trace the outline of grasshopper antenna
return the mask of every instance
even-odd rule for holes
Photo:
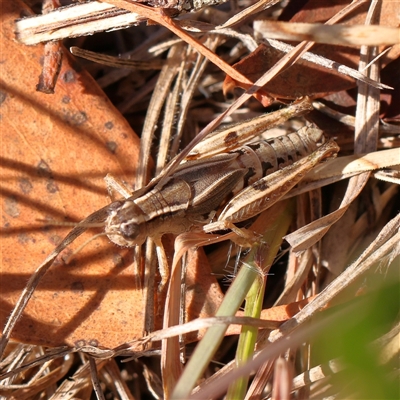
[[[91,242],[97,239],[99,237],[106,236],[108,235],[104,232],[102,233],[100,233],[93,236],[86,241],[74,251],[71,255],[67,257],[64,261],[67,264],[69,264],[74,257],[75,256],[81,251],[82,251],[84,247],[85,247]],[[103,225],[100,226],[104,226],[104,223]]]
[[[55,259],[60,253],[64,249],[89,228],[92,223],[104,225],[110,205],[108,205],[93,213],[76,225],[71,231],[53,251],[49,255],[41,265],[36,270],[32,275],[29,280],[15,306],[4,328],[0,342],[0,357],[2,356],[5,349],[11,336],[11,334],[19,318],[22,314],[27,304],[41,279],[53,263]]]
[[[79,222],[60,221],[54,220],[43,219],[37,218],[36,221],[41,223],[45,226],[64,226],[77,227],[78,225],[82,226],[83,221]],[[104,222],[100,222],[98,223],[89,223],[85,224],[85,227],[88,228],[104,227]]]

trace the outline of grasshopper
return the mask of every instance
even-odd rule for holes
[[[207,233],[217,230],[234,228],[233,224],[244,221],[260,213],[276,202],[301,180],[305,174],[320,162],[335,155],[339,149],[335,142],[329,141],[317,149],[317,143],[322,137],[322,133],[319,129],[306,127],[298,132],[268,140],[263,140],[243,146],[235,150],[199,160],[188,161],[180,165],[169,179],[140,197],[134,196],[112,203],[109,207],[109,212],[105,225],[105,231],[110,240],[120,246],[131,247],[143,244],[147,237],[159,238],[166,233],[178,234],[193,230],[202,230],[204,226]],[[217,222],[211,222],[218,213]],[[217,212],[224,207],[221,213]]]
[[[169,176],[154,180],[147,186],[131,194],[111,179],[111,185],[119,191],[125,198],[114,202],[93,213],[76,225],[38,268],[29,280],[4,329],[0,344],[0,355],[3,352],[17,321],[27,304],[41,278],[51,266],[55,259],[66,247],[91,226],[104,226],[106,234],[111,241],[120,246],[139,246],[149,237],[153,239],[159,249],[162,248],[161,237],[166,233],[179,234],[190,231],[213,232],[229,228],[241,236],[243,231],[234,225],[253,217],[269,207],[277,201],[302,179],[307,172],[320,162],[330,157],[335,156],[339,149],[335,142],[329,141],[318,147],[317,143],[322,139],[322,131],[313,127],[307,127],[301,131],[277,138],[242,145],[240,138],[240,124],[218,131],[213,140],[219,146],[223,143],[239,147],[223,154],[215,154],[207,158],[198,148],[194,148],[185,161],[178,166]],[[168,278],[168,266],[164,265],[166,271],[161,273],[163,286]],[[247,121],[243,125],[248,132],[251,121]],[[260,132],[256,129],[249,137]],[[166,262],[160,257],[160,264]]]

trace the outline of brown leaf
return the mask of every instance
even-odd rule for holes
[[[138,159],[138,139],[126,121],[111,104],[92,78],[69,58],[65,58],[54,96],[35,92],[35,84],[39,75],[43,46],[29,47],[17,43],[14,39],[14,21],[24,7],[22,2],[2,1],[1,46],[2,50],[1,111],[2,120],[1,175],[2,238],[1,243],[1,285],[0,324],[4,325],[14,305],[29,277],[70,228],[46,228],[37,219],[49,218],[63,221],[69,216],[76,222],[109,203],[103,177],[108,173],[132,183]],[[112,348],[142,334],[144,309],[141,292],[138,287],[128,257],[129,251],[119,249],[103,238],[92,242],[67,266],[64,253],[45,276],[27,307],[14,332],[13,338],[24,342],[56,346],[66,343],[70,345],[88,343]],[[82,239],[79,244],[94,235],[92,231]]]

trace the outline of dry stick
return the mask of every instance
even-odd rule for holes
[[[91,379],[94,390],[95,393],[98,400],[105,400],[105,397],[101,388],[101,385],[99,380],[97,368],[96,361],[92,356],[88,355],[90,370]]]
[[[36,90],[43,93],[50,94],[54,93],[54,89],[61,69],[63,54],[63,49],[60,41],[53,41],[51,42],[46,42],[44,48],[44,57],[42,71],[39,77],[39,81],[36,87]],[[47,14],[55,9],[60,7],[60,3],[59,0],[44,0],[42,4],[42,13]]]

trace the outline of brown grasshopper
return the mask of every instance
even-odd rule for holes
[[[305,173],[323,160],[336,155],[339,149],[335,142],[329,141],[318,148],[317,144],[322,137],[322,132],[316,128],[308,127],[303,130],[279,138],[260,141],[244,145],[227,153],[216,154],[206,158],[200,149],[194,148],[187,161],[182,163],[171,175],[153,181],[147,186],[131,194],[122,188],[118,191],[126,198],[114,202],[91,214],[77,225],[52,252],[39,267],[29,280],[4,329],[0,345],[1,355],[10,337],[12,330],[39,282],[60,252],[91,226],[104,226],[106,233],[110,240],[118,245],[131,247],[140,245],[150,236],[161,249],[161,236],[166,233],[178,234],[189,231],[213,232],[223,229],[231,229],[241,235],[242,231],[235,227],[235,223],[247,220],[274,204],[304,177]],[[242,124],[219,130],[212,140],[220,147],[221,143],[230,144],[234,147],[242,144],[240,125],[248,131],[252,121],[247,121]],[[164,264],[165,272],[161,271],[163,286],[168,278],[168,266]],[[117,183],[109,179],[111,186],[119,188]],[[260,132],[256,131],[247,135],[252,136]],[[165,259],[160,259],[160,264],[165,263]]]
[[[329,141],[317,149],[317,142],[322,138],[322,133],[319,129],[306,127],[298,132],[268,140],[263,140],[243,146],[236,150],[200,160],[188,161],[180,165],[169,179],[140,197],[134,196],[112,203],[108,208],[108,215],[105,226],[106,233],[111,241],[121,246],[131,247],[142,244],[149,236],[159,238],[166,233],[178,234],[192,230],[201,230],[205,226],[206,233],[221,229],[232,229],[234,224],[250,218],[265,210],[277,201],[302,179],[307,172],[320,162],[335,155],[339,149],[335,142]],[[216,222],[212,223],[220,208],[224,207]]]

